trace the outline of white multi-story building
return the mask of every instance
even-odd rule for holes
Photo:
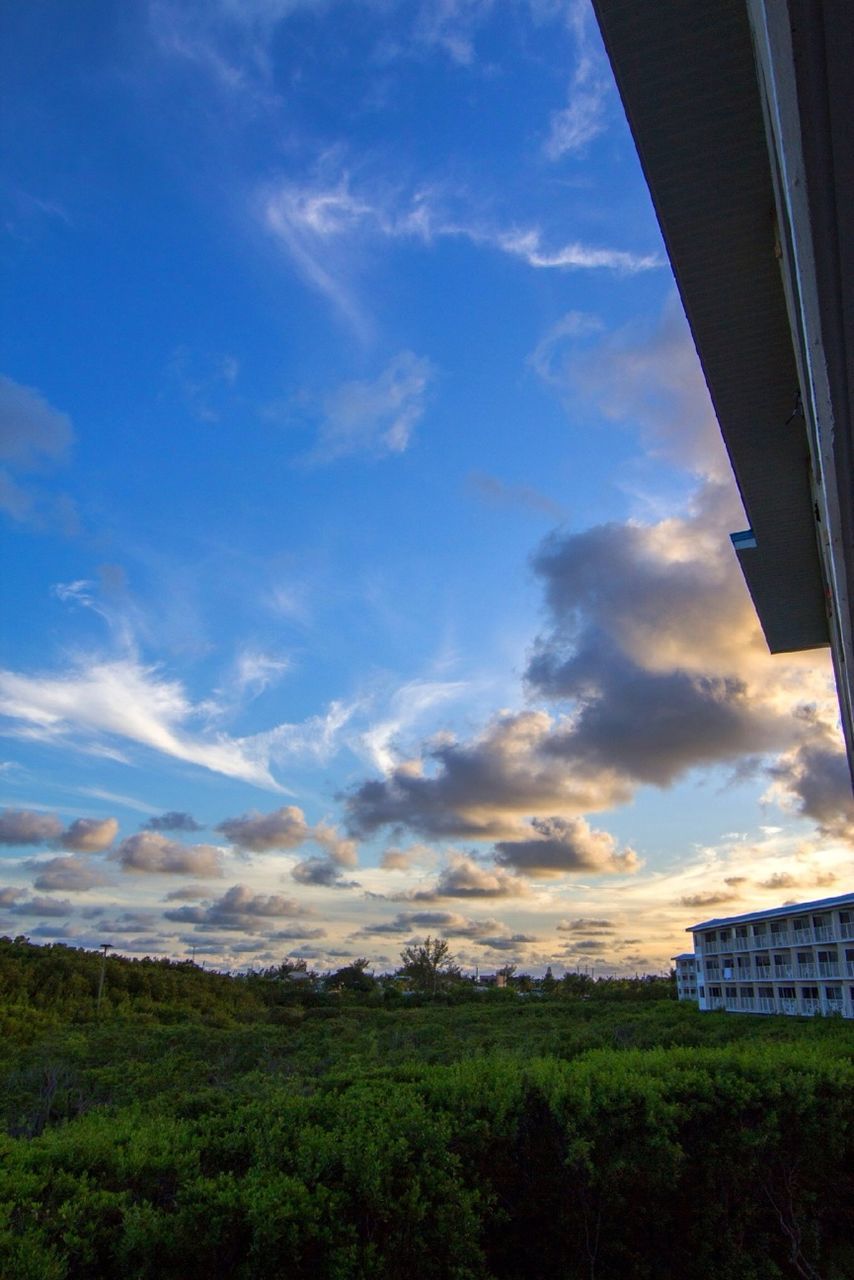
[[[709,920],[688,928],[694,939],[699,1009],[802,1015],[837,1014],[854,1019],[854,893],[732,917]]]
[[[671,958],[675,964],[677,995],[679,1000],[691,1000],[696,1002],[698,998],[696,970],[696,959],[693,952],[685,952]]]

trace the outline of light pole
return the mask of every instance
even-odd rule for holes
[[[101,944],[102,956],[102,961],[99,979],[96,1003],[96,1018],[99,1017],[100,1008],[105,977],[107,950],[112,949],[112,944]]]

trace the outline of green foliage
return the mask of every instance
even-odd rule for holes
[[[460,969],[451,953],[447,940],[428,936],[423,943],[418,943],[407,946],[401,952],[401,973],[414,990],[433,996],[460,980]]]
[[[230,979],[181,966],[107,964],[115,995],[99,1022],[67,978],[92,978],[82,953],[38,949],[54,980],[49,999],[38,983],[38,961],[22,942],[0,973],[17,994],[1,1006],[9,1033],[1,1042],[0,1277],[18,1280],[309,1280],[523,1280],[705,1280],[850,1279],[854,1272],[850,1225],[854,1211],[853,1025],[846,1022],[706,1014],[635,987],[635,998],[596,985],[570,997],[561,981],[548,998],[503,991],[436,998],[372,1004],[374,992],[317,992],[294,1001],[289,973]]]

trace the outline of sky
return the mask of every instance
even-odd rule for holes
[[[663,972],[700,920],[850,891],[854,812],[827,652],[769,656],[727,536],[746,524],[590,5],[578,0],[188,0],[37,0],[2,10],[0,493],[3,545],[0,635],[0,933],[244,969],[299,958],[324,971],[363,955],[377,971],[393,969],[410,940],[442,935],[467,970]]]

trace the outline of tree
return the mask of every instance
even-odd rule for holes
[[[407,947],[400,953],[402,964],[400,972],[416,990],[433,995],[451,982],[460,978],[461,971],[450,950],[447,940],[428,936],[423,943],[414,943]]]
[[[367,958],[358,958],[350,964],[326,976],[324,980],[324,986],[329,990],[345,990],[365,993],[374,990],[376,986],[376,980],[373,975],[367,972],[368,962]]]

